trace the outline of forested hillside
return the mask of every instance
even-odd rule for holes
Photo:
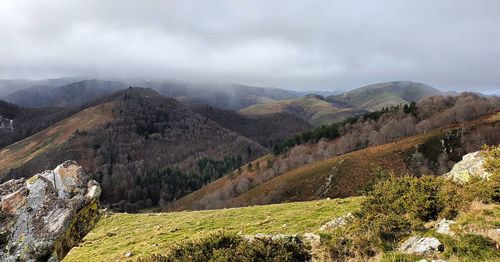
[[[82,105],[97,98],[110,94],[116,91],[128,87],[124,84],[119,82],[97,80],[85,80],[59,86],[51,86],[39,85],[20,90],[2,98],[9,102],[26,107],[73,107]]]
[[[112,120],[106,124],[81,130],[69,125],[71,136],[53,149],[44,151],[20,166],[12,169],[0,167],[4,176],[2,180],[12,177],[18,177],[42,171],[68,159],[73,159],[82,164],[87,172],[100,182],[104,192],[102,196],[103,202],[117,208],[130,211],[165,203],[178,198],[225,174],[243,164],[264,154],[264,148],[255,142],[228,130],[209,119],[194,112],[187,107],[173,99],[163,97],[151,89],[137,88],[129,88],[93,102],[94,104],[113,103]],[[16,150],[5,150],[1,152],[7,156],[33,144],[21,142],[16,145]],[[43,142],[51,144],[53,140],[42,137]],[[28,156],[17,156],[23,158]]]
[[[378,168],[416,175],[445,173],[466,153],[477,150],[484,144],[494,145],[500,143],[500,118],[497,113],[500,109],[500,98],[484,97],[469,93],[465,93],[455,97],[429,97],[409,106],[389,108],[341,123],[319,128],[302,134],[284,143],[275,150],[276,155],[269,155],[237,170],[230,176],[225,177],[192,194],[172,204],[170,209],[199,209],[272,203],[295,200],[307,200],[325,197],[344,197],[356,194],[376,176]]]
[[[269,87],[262,87],[234,84],[197,83],[168,80],[151,80],[144,81],[122,80],[132,86],[139,86],[152,88],[162,95],[175,98],[186,104],[205,104],[227,110],[239,110],[248,106],[264,102],[292,98],[297,96],[288,90]]]
[[[56,107],[36,108],[25,108],[0,100],[0,117],[10,120],[12,120],[12,127],[7,131],[2,132],[0,138],[0,149],[36,133],[65,118],[79,111],[79,108],[69,109]]]
[[[288,113],[278,113],[265,115],[251,116],[246,116],[233,111],[220,109],[206,105],[193,105],[191,107],[195,112],[208,118],[228,129],[251,139],[266,147],[271,147],[282,142],[287,139],[296,134],[308,130],[312,126],[294,114]]]

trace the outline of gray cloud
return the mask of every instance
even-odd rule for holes
[[[0,78],[27,77],[50,77],[76,75],[152,77],[172,78],[185,80],[231,82],[299,89],[348,89],[375,82],[395,80],[413,80],[427,83],[443,89],[490,91],[499,89],[500,78],[500,0],[467,1],[450,0],[400,1],[296,1],[292,0],[256,1],[233,1],[73,0],[6,0],[0,2]]]

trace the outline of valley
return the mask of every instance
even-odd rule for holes
[[[426,85],[409,82],[391,82],[378,84],[326,98],[316,95],[289,97],[280,90],[263,91],[258,88],[246,88],[237,104],[216,107],[221,100],[204,100],[185,91],[196,87],[149,83],[156,88],[124,87],[116,83],[97,80],[79,82],[52,89],[55,95],[47,92],[48,104],[28,104],[43,89],[29,88],[19,94],[25,95],[28,102],[22,106],[6,102],[0,103],[0,112],[13,121],[12,132],[8,132],[0,139],[6,146],[0,150],[0,180],[8,185],[14,179],[22,179],[55,167],[69,159],[81,165],[81,170],[100,184],[100,220],[81,242],[69,252],[63,261],[81,261],[91,256],[99,261],[114,260],[141,261],[162,254],[173,254],[192,241],[214,241],[218,238],[232,238],[243,246],[248,237],[266,238],[296,236],[300,244],[294,247],[327,262],[339,254],[331,252],[336,230],[319,230],[325,224],[353,213],[357,214],[353,221],[363,221],[370,212],[367,204],[385,183],[427,183],[425,177],[430,175],[445,191],[449,182],[442,182],[442,175],[450,171],[466,154],[482,149],[484,145],[500,145],[500,98],[468,93],[444,95]],[[461,221],[470,216],[462,209],[473,202],[468,199],[457,207],[453,217]],[[381,253],[379,246],[370,246],[385,261],[403,255],[397,252]],[[357,238],[362,223],[345,229],[345,237]],[[186,95],[173,98],[164,96],[167,87],[175,89],[168,91]],[[81,97],[75,98],[76,90],[84,84],[88,88]],[[248,95],[257,103],[246,106]],[[417,226],[421,222],[410,220],[409,224]],[[494,204],[483,208],[497,210]],[[419,218],[427,222],[438,218]],[[453,205],[442,199],[441,205]],[[485,227],[490,231],[491,225],[489,221]],[[478,225],[476,217],[470,223]],[[464,256],[457,253],[445,256]],[[262,94],[273,94],[263,99]],[[339,97],[354,97],[345,100]]]
[[[0,138],[0,262],[396,262],[500,262],[500,45],[500,1],[344,1],[332,0],[294,1],[244,1],[22,0],[0,0]]]

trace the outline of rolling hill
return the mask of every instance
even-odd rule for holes
[[[0,79],[0,97],[4,97],[9,95],[20,90],[25,89],[36,86],[45,86],[54,87],[66,85],[80,81],[86,79],[82,77],[65,77],[63,78],[58,78],[37,80],[19,79]]]
[[[193,105],[190,108],[197,113],[206,117],[226,128],[232,131],[256,141],[262,145],[268,147],[270,147],[283,141],[298,133],[308,130],[311,126],[310,124],[293,114],[289,113],[281,113],[251,116],[246,116],[233,111],[220,109],[206,105]]]
[[[0,166],[2,171],[14,169],[19,167],[47,152],[54,150],[59,146],[64,143],[73,135],[76,130],[83,131],[88,131],[101,125],[110,122],[113,118],[112,110],[113,106],[112,102],[88,108],[55,124],[25,139],[4,148],[0,151]]]
[[[178,198],[200,187],[204,184],[224,174],[226,169],[233,168],[264,154],[264,148],[256,142],[230,131],[211,120],[194,112],[189,108],[173,99],[164,97],[150,89],[138,88],[128,88],[90,103],[88,108],[0,151],[1,159],[0,166],[1,180],[43,171],[69,159],[74,159],[83,165],[87,173],[92,174],[101,184],[106,193],[103,196],[104,202],[129,211],[135,210]]]
[[[117,82],[97,80],[85,80],[71,83],[66,85],[58,86],[37,85],[24,89],[18,91],[4,97],[3,99],[11,103],[26,107],[72,107],[79,106],[98,98],[127,87],[125,84]]]
[[[277,88],[248,86],[249,85],[227,84],[193,83],[174,81],[126,81],[129,85],[136,86],[150,87],[162,95],[175,98],[186,104],[204,104],[228,110],[239,110],[248,106],[260,103],[296,97],[296,95],[287,90]]]
[[[482,144],[500,144],[500,137],[498,131],[500,127],[500,119],[498,99],[482,97],[464,93],[460,97],[446,98],[441,102],[437,102],[437,98],[424,99],[417,104],[417,111],[405,113],[399,111],[380,116],[376,121],[368,119],[355,125],[341,128],[342,132],[339,137],[330,140],[324,139],[314,140],[297,145],[278,155],[267,155],[202,188],[169,205],[169,210],[185,210],[244,206],[248,205],[310,200],[328,197],[345,197],[356,195],[378,175],[380,169],[400,174],[442,174],[448,171],[465,153],[478,150]],[[492,103],[490,109],[485,109],[480,113],[469,115],[468,122],[459,122],[462,117],[457,112],[472,112],[473,108],[480,107]],[[429,114],[428,110],[433,107],[434,112],[417,121],[415,115]],[[407,132],[412,128],[416,128],[414,132]],[[435,101],[429,106],[428,101]]]
[[[241,114],[250,116],[255,115],[265,115],[285,112],[294,114],[311,124],[316,126],[341,121],[349,117],[365,113],[366,111],[354,108],[341,103],[332,103],[324,100],[321,96],[313,95],[307,95],[309,96],[299,98],[279,100],[261,104],[252,105],[239,111]]]
[[[392,82],[389,82],[374,84],[363,87],[338,95],[329,96],[325,99],[332,102],[339,102],[347,104],[370,111],[375,111],[387,107],[400,104],[407,104],[413,101],[417,101],[425,97],[442,94],[439,90],[424,84],[408,81],[396,81]]]
[[[198,83],[194,83],[171,80],[155,80],[129,79],[125,78],[119,79],[90,79],[81,77],[79,78],[68,78],[46,79],[37,81],[25,80],[0,80],[0,97],[4,100],[24,107],[41,107],[52,106],[65,107],[78,106],[97,98],[130,86],[136,86],[152,88],[162,95],[174,98],[186,104],[205,104],[228,110],[239,110],[248,106],[277,100],[298,97],[291,91],[277,88],[230,84]]]
[[[25,108],[0,100],[0,118],[5,120],[1,121],[7,127],[0,131],[0,149],[36,133],[67,117],[80,111],[82,108],[63,108],[55,107],[33,108]]]

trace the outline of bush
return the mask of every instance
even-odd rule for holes
[[[300,241],[295,241],[290,239],[274,240],[267,238],[260,238],[249,241],[237,235],[219,233],[212,235],[197,241],[190,241],[176,247],[169,253],[165,255],[152,255],[138,261],[149,262],[200,261],[232,261],[236,262],[257,261],[310,261],[311,257],[303,243]]]
[[[459,238],[454,238],[447,236],[440,235],[438,238],[445,245],[445,249],[443,253],[443,257],[447,259],[454,260],[451,258],[459,258],[458,261],[497,261],[500,257],[500,252],[496,248],[494,241],[483,236],[474,234],[467,234],[457,237]]]
[[[344,261],[353,258],[360,260],[366,260],[383,251],[386,252],[394,249],[401,240],[415,232],[425,231],[424,223],[442,218],[453,219],[458,215],[459,211],[467,208],[473,200],[478,200],[484,202],[491,202],[495,191],[491,181],[476,179],[464,184],[455,183],[442,177],[424,176],[419,178],[407,176],[399,177],[392,175],[385,180],[380,181],[367,193],[366,198],[361,207],[354,215],[355,219],[346,227],[337,229],[332,234],[331,239],[325,240],[325,247],[327,255],[327,260],[336,261]],[[473,253],[480,250],[479,246],[485,243],[478,243],[476,249],[461,249],[457,249],[458,253],[468,252]],[[468,240],[480,241],[475,238]]]
[[[500,254],[495,250],[495,241],[491,240],[480,235],[470,234],[466,234],[457,241],[456,245],[452,247],[452,253],[460,257],[467,257],[477,259],[484,259],[488,260],[494,258],[500,258]]]

